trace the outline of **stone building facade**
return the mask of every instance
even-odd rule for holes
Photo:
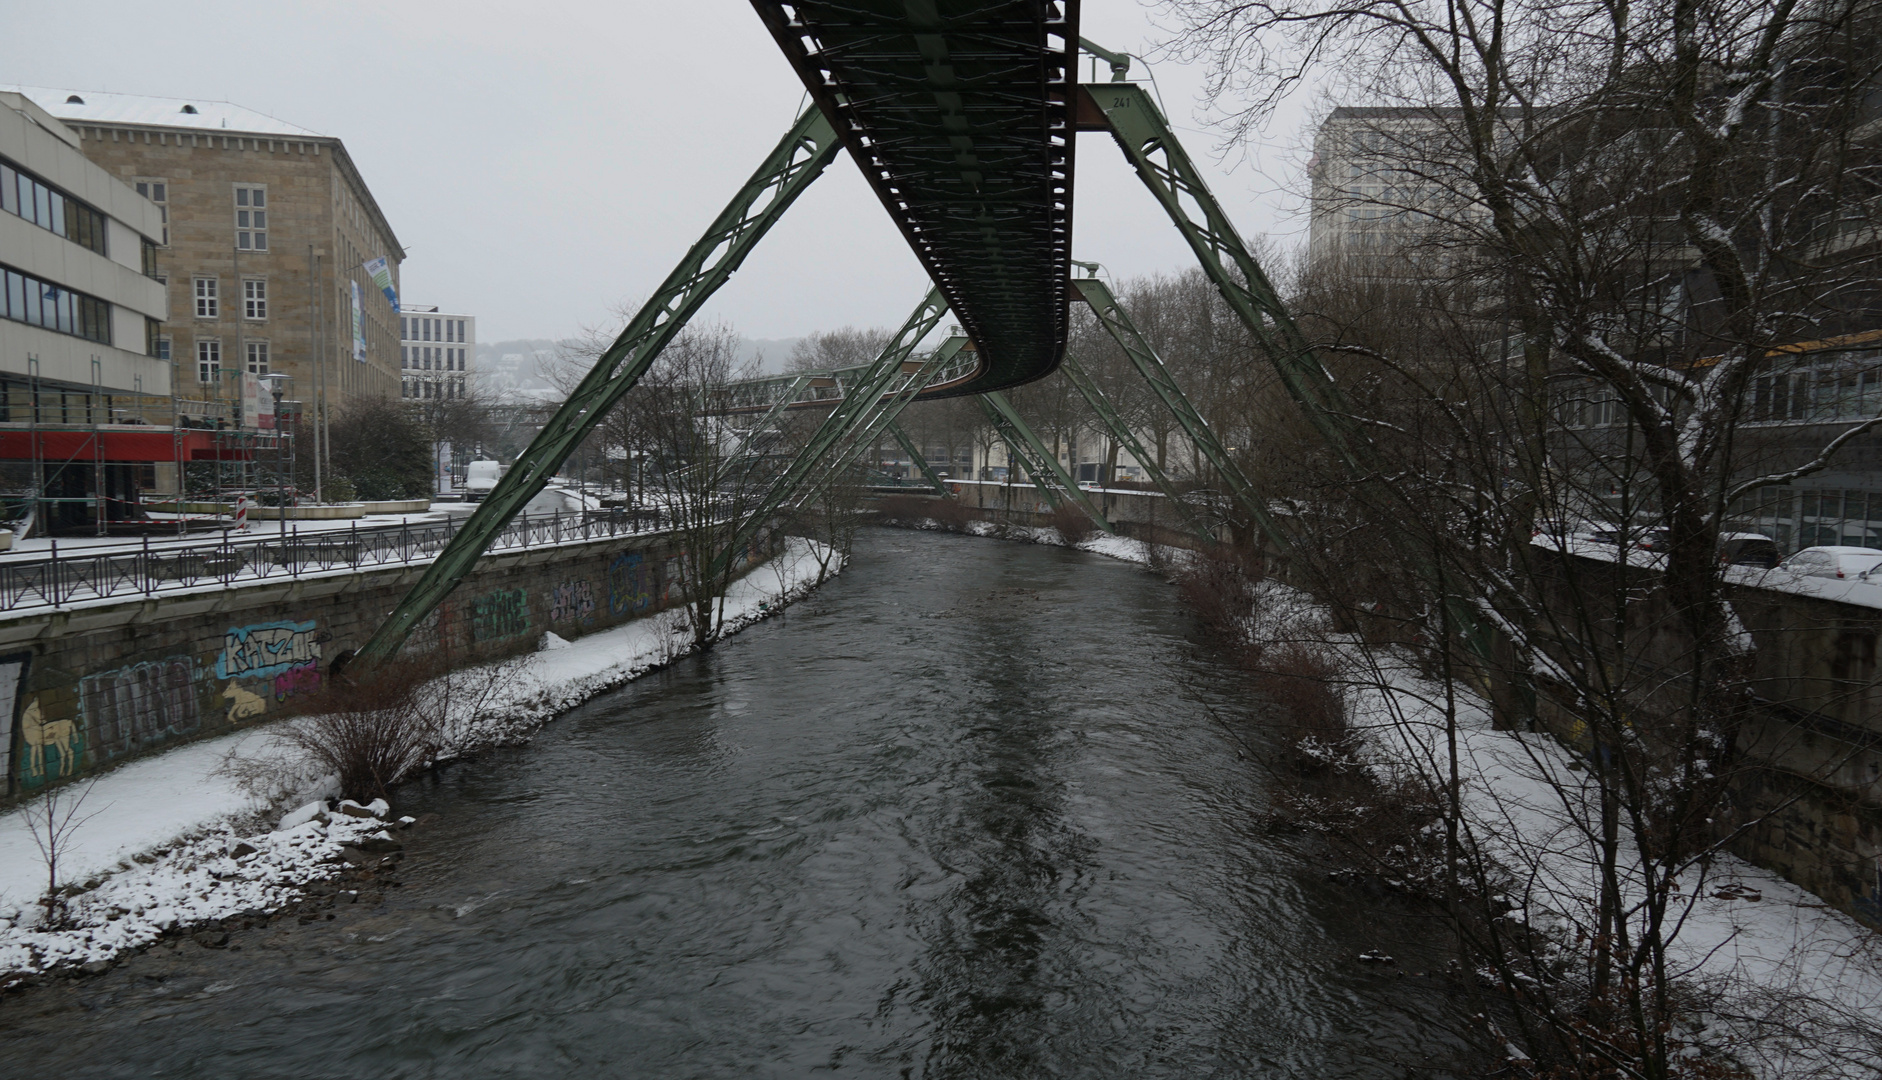
[[[400,394],[399,323],[393,303],[368,272],[366,264],[383,256],[395,291],[404,250],[341,141],[229,103],[22,87],[21,92],[77,132],[86,156],[157,204],[165,218],[157,271],[166,284],[170,316],[161,328],[158,346],[176,362],[179,380],[210,386],[218,370],[289,376],[286,393],[315,417],[358,397],[395,397]]]

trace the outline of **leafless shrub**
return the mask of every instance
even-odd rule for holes
[[[1059,534],[1063,542],[1069,546],[1075,546],[1091,538],[1095,531],[1095,527],[1089,516],[1075,504],[1068,502],[1060,502],[1049,515],[1049,523]]]
[[[1259,560],[1247,553],[1228,547],[1214,546],[1193,552],[1176,582],[1184,603],[1200,618],[1206,636],[1213,643],[1238,649],[1248,648],[1249,621],[1256,605],[1256,589],[1263,575]]]
[[[1346,695],[1338,680],[1339,668],[1333,658],[1305,643],[1288,642],[1262,649],[1249,648],[1248,661],[1254,666],[1260,691],[1274,704],[1281,724],[1296,752],[1295,768],[1305,773],[1318,773],[1342,767],[1352,760],[1354,737],[1347,720]]]
[[[368,670],[354,669],[332,680],[306,703],[310,716],[284,727],[283,739],[303,751],[325,771],[338,774],[343,796],[363,802],[386,796],[390,788],[436,758],[445,741],[447,704],[426,691],[426,684],[441,674],[435,663],[400,658]]]
[[[97,812],[80,816],[80,810],[95,784],[95,779],[82,785],[49,785],[23,808],[23,814],[47,874],[47,887],[41,899],[47,929],[62,929],[69,921],[59,877],[60,860],[68,851],[76,831]]]

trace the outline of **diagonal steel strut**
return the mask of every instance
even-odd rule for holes
[[[439,555],[359,653],[374,662],[394,655],[415,625],[435,608],[473,567],[494,536],[546,483],[626,392],[635,385],[665,345],[727,279],[800,194],[828,167],[842,145],[819,107],[812,106],[797,121],[632,320]]]
[[[774,478],[751,512],[741,521],[716,559],[707,580],[716,580],[721,560],[727,560],[753,538],[766,520],[801,486],[833,447],[869,417],[920,341],[938,325],[949,307],[938,289],[932,288],[860,379],[836,405],[782,473]]]
[[[1106,533],[1115,535],[1116,530],[1103,514],[1080,490],[1058,463],[1056,457],[1021,418],[1004,394],[994,391],[979,395],[983,410],[1010,448],[1024,463],[1035,485],[1055,508],[1063,499],[1069,499],[1089,516]],[[1049,485],[1055,482],[1059,490],[1056,496]]]
[[[881,396],[873,407],[870,416],[857,428],[857,432],[837,454],[829,466],[798,502],[815,501],[857,456],[877,443],[886,427],[891,426],[906,406],[952,364],[959,353],[968,347],[970,341],[964,336],[955,336],[947,339],[914,374],[892,393]]]
[[[1188,502],[1184,501],[1167,475],[1138,439],[1096,382],[1069,353],[1061,363],[1061,371],[1099,417],[1112,435],[1150,475],[1154,484],[1171,503],[1178,516],[1190,530],[1205,539],[1213,539]]]
[[[1192,441],[1213,464],[1236,499],[1262,532],[1282,553],[1290,550],[1290,543],[1269,514],[1266,502],[1222,445],[1210,426],[1195,408],[1146,339],[1137,330],[1106,285],[1097,279],[1074,279],[1074,290],[1088,302],[1102,325],[1124,350],[1132,363],[1177,420]]]
[[[910,437],[900,425],[892,420],[887,426],[888,432],[909,456],[912,462],[935,489],[943,499],[949,495],[946,486],[925,458],[919,451]]]

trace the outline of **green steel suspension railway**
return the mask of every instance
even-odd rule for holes
[[[939,482],[895,420],[910,401],[974,394],[1008,449],[1050,503],[1073,502],[1108,532],[1112,527],[1070,479],[1002,392],[1061,369],[1113,435],[1141,461],[1152,461],[1098,387],[1065,353],[1069,303],[1086,302],[1271,545],[1285,551],[1288,539],[1270,518],[1267,505],[1106,286],[1071,258],[1076,132],[1108,131],[1309,419],[1364,487],[1373,455],[1335,386],[1152,99],[1130,76],[1131,59],[1078,37],[1078,0],[752,0],[813,101],[709,226],[359,654],[369,663],[395,655],[411,630],[471,571],[493,537],[539,491],[839,152],[848,150],[930,277],[932,288],[872,364],[840,370],[794,374],[730,384],[712,393],[712,411],[756,416],[750,431],[763,431],[787,409],[829,409],[815,431],[742,518],[723,556],[740,549],[779,508],[814,500],[856,456],[885,436],[898,440],[938,488]],[[1080,49],[1109,64],[1110,82],[1081,84],[1075,76]],[[921,342],[950,318],[960,329],[928,354],[916,354]],[[1151,469],[1153,482],[1173,496],[1168,476]]]

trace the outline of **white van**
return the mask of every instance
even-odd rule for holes
[[[480,501],[490,493],[503,473],[503,467],[500,462],[493,460],[471,461],[467,468],[467,475],[465,485],[465,497],[467,501]]]

